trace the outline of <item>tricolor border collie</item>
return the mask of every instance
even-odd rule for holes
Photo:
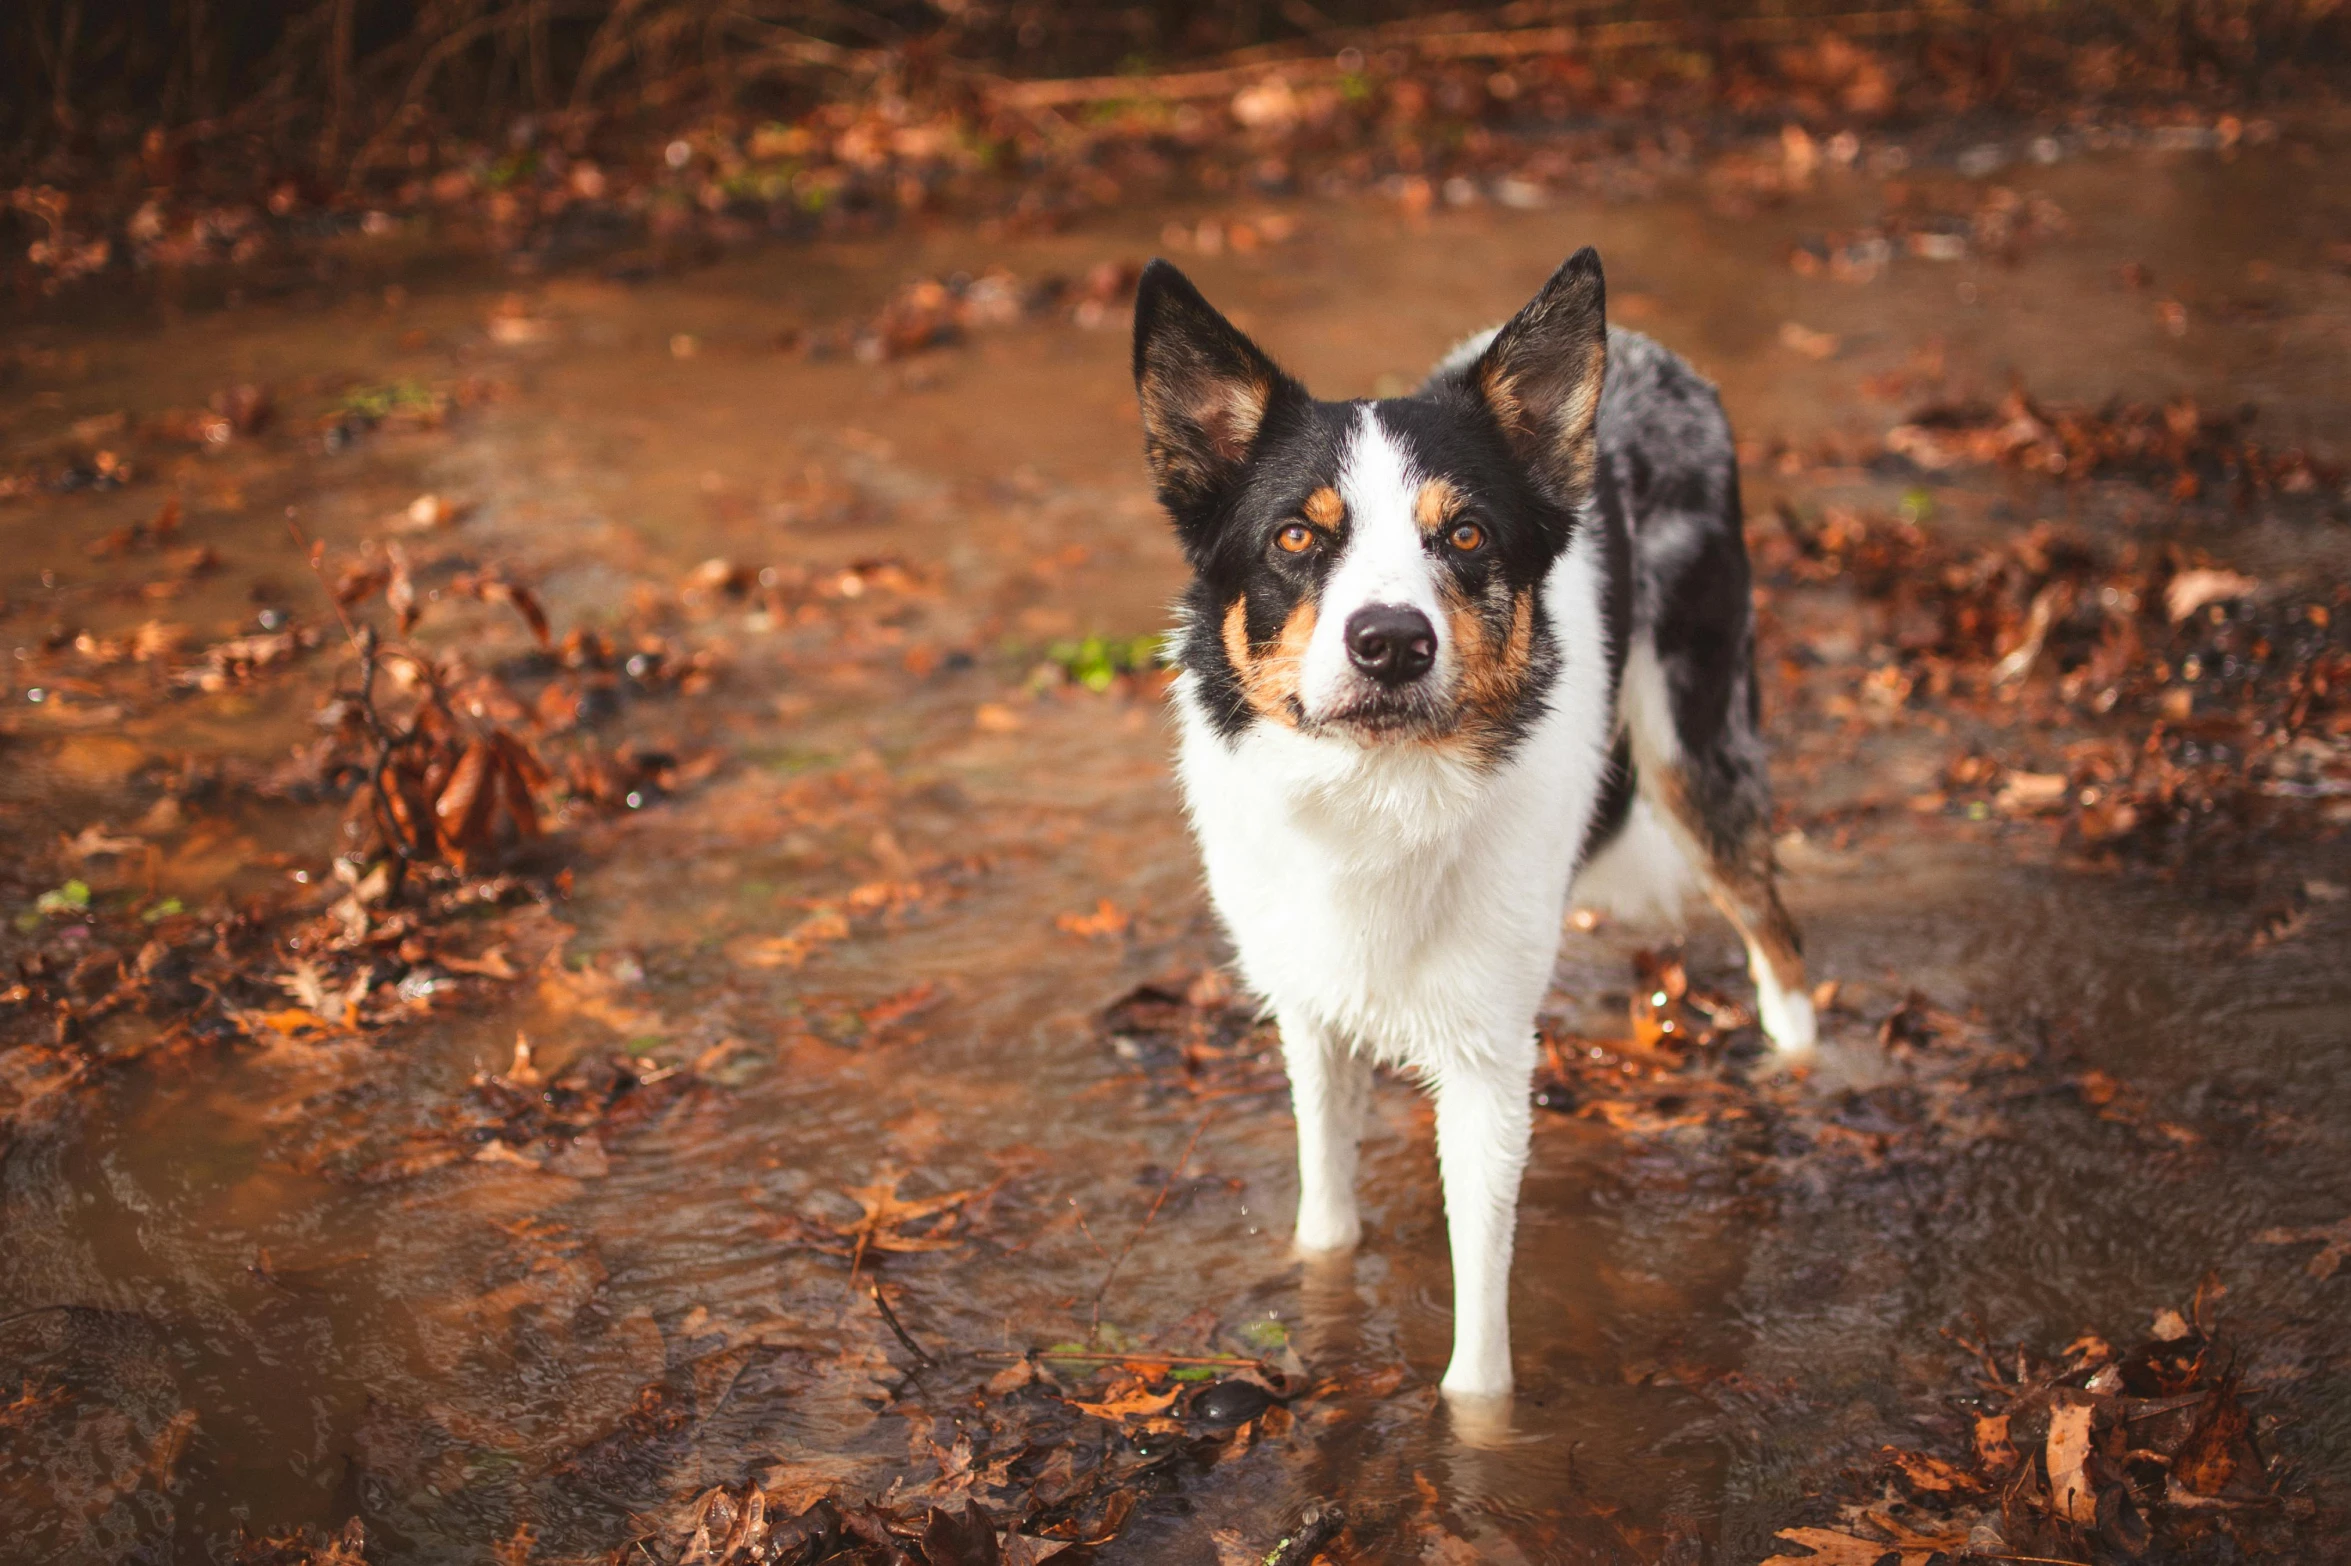
[[[1181,603],[1176,649],[1181,781],[1214,903],[1236,946],[1240,975],[1277,1017],[1298,1127],[1301,1252],[1342,1252],[1358,1241],[1357,1150],[1375,1060],[1413,1071],[1432,1091],[1455,1286],[1455,1335],[1443,1389],[1458,1400],[1498,1399],[1512,1388],[1506,1297],[1518,1190],[1529,1147],[1536,1014],[1552,975],[1568,899],[1666,902],[1691,870],[1746,943],[1763,1029],[1783,1052],[1809,1049],[1815,1029],[1796,929],[1776,894],[1735,453],[1717,395],[1685,362],[1642,336],[1606,327],[1602,265],[1589,247],[1570,258],[1515,318],[1459,346],[1409,397],[1318,402],[1162,260],[1142,274],[1133,355],[1151,474],[1195,576]]]

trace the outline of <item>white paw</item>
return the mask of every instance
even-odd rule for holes
[[[1800,1055],[1810,1053],[1817,1043],[1817,1020],[1811,998],[1800,992],[1781,991],[1778,986],[1766,982],[1758,986],[1758,1018],[1764,1032],[1783,1055]]]
[[[1361,1221],[1354,1215],[1323,1214],[1311,1216],[1301,1213],[1293,1245],[1298,1254],[1309,1256],[1338,1254],[1353,1251],[1361,1240]]]
[[[1469,1356],[1456,1352],[1440,1384],[1440,1390],[1449,1402],[1472,1406],[1510,1399],[1513,1388],[1513,1376],[1506,1357]]]

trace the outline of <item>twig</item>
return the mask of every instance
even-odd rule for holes
[[[0,1327],[11,1325],[18,1321],[46,1313],[73,1310],[76,1306],[69,1304],[59,1303],[25,1308],[0,1317]]]
[[[1091,1303],[1089,1342],[1098,1337],[1102,1301],[1124,1262],[1153,1223],[1188,1161],[1201,1136],[1213,1120],[1215,1112],[1212,1108],[1194,1129],[1175,1165],[1170,1171],[1140,1225],[1124,1244],[1095,1291]]]
[[[1143,1351],[1094,1353],[1040,1350],[1033,1351],[973,1350],[971,1357],[985,1361],[1008,1362],[1027,1360],[1085,1363],[1108,1363],[1131,1362],[1173,1366],[1264,1368],[1267,1362],[1257,1358],[1241,1356],[1172,1356]]]
[[[1082,1208],[1074,1197],[1067,1199],[1080,1230],[1099,1256],[1108,1261],[1108,1254],[1093,1234],[1087,1222]]]
[[[1977,1357],[1989,1373],[1995,1386],[2005,1388],[2008,1384],[1997,1362],[1989,1351],[1988,1336],[1970,1343],[1948,1327],[1938,1329],[1942,1337]],[[2023,1379],[2020,1373],[2019,1382]]]
[[[938,1363],[913,1339],[883,1295],[878,1284],[869,1286],[869,1292],[886,1324],[900,1343],[924,1366],[934,1366]]]

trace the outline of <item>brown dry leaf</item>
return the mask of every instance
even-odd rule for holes
[[[146,846],[145,840],[134,836],[111,836],[103,823],[95,823],[65,842],[63,852],[69,858],[83,860],[106,855],[122,855],[136,852]]]
[[[1004,1566],[1038,1566],[1073,1546],[1071,1542],[1037,1538],[1016,1532],[1009,1532],[1002,1537],[1001,1546]]]
[[[1983,1414],[1976,1417],[1974,1440],[1979,1463],[1988,1474],[2001,1475],[2013,1469],[2020,1460],[2020,1455],[2010,1436],[2010,1415],[2005,1413],[1997,1415]]]
[[[319,1019],[334,1018],[350,1019],[370,986],[370,976],[364,969],[347,985],[335,987],[315,961],[307,958],[297,962],[289,972],[276,980],[277,984],[310,1013],[316,1014]]]
[[[503,1081],[518,1087],[542,1087],[546,1079],[534,1063],[533,1048],[526,1034],[517,1033],[512,1062],[501,1076]]]
[[[468,745],[432,807],[440,851],[460,860],[467,852],[483,846],[496,797],[491,771],[496,748],[479,738]]]
[[[1835,356],[1842,344],[1836,335],[1809,328],[1789,320],[1779,327],[1778,339],[1781,345],[1805,357],[1818,361],[1824,361]]]
[[[2047,812],[2063,807],[2068,791],[2068,778],[2062,773],[2010,772],[1993,803],[2004,814],[2027,814]]]
[[[184,625],[150,618],[139,626],[132,639],[131,654],[136,661],[144,663],[170,657],[178,652],[190,638],[189,628]]]
[[[589,1017],[627,1037],[664,1036],[669,1024],[661,1014],[628,1003],[623,994],[642,980],[642,973],[626,960],[573,968],[556,961],[542,969],[539,993],[543,1003],[554,1009]]]
[[[501,1164],[525,1168],[535,1172],[543,1168],[540,1160],[531,1157],[503,1141],[494,1138],[483,1144],[473,1157],[472,1162],[484,1164]]]
[[[1901,1566],[1927,1566],[1931,1556],[1963,1550],[1968,1542],[1968,1533],[1965,1527],[1947,1527],[1939,1532],[1927,1533],[1912,1527],[1882,1510],[1872,1509],[1865,1514],[1867,1521],[1889,1535],[1901,1553]]]
[[[439,966],[451,972],[511,981],[522,976],[521,972],[512,965],[507,956],[507,948],[502,944],[490,948],[477,958],[438,952],[433,960]]]
[[[2096,1492],[2084,1470],[2091,1448],[2092,1404],[2063,1404],[2052,1407],[2046,1446],[2046,1461],[2053,1507],[2059,1516],[2077,1523],[2095,1523],[2097,1512]]]
[[[1779,1530],[1775,1536],[1803,1546],[1814,1553],[1800,1556],[1780,1554],[1767,1558],[1760,1566],[1876,1566],[1879,1561],[1896,1553],[1892,1546],[1862,1539],[1850,1534],[1824,1529],[1806,1527]]]
[[[768,937],[743,937],[729,943],[725,949],[730,959],[742,966],[765,969],[798,969],[819,945],[846,940],[852,932],[846,917],[836,908],[820,905],[784,935]]]
[[[386,587],[386,602],[394,615],[397,628],[403,636],[413,629],[419,616],[418,598],[406,553],[397,543],[386,547],[389,569]]]
[[[491,1546],[491,1555],[495,1566],[529,1566],[537,1538],[537,1530],[529,1522],[520,1522],[506,1539]]]
[[[2164,602],[2167,615],[2172,624],[2178,624],[2210,604],[2246,597],[2257,591],[2260,585],[2258,580],[2226,569],[2192,568],[2177,573],[2165,588]]]
[[[2247,1440],[2249,1418],[2235,1394],[2236,1379],[2233,1374],[2214,1387],[2207,1396],[2191,1432],[2175,1455],[2170,1477],[2174,1485],[2206,1497],[2220,1495],[2252,1456]]]
[[[976,1192],[967,1189],[913,1201],[902,1201],[896,1194],[900,1177],[886,1172],[875,1184],[846,1192],[863,1210],[861,1218],[850,1226],[826,1225],[849,1243],[853,1272],[859,1268],[867,1252],[912,1253],[950,1249],[964,1242],[951,1233],[959,1221],[959,1210]],[[934,1217],[939,1220],[928,1232],[918,1235],[905,1232],[906,1226]]]
[[[1134,1390],[1100,1403],[1088,1403],[1072,1399],[1071,1405],[1094,1417],[1115,1421],[1164,1414],[1175,1402],[1180,1389],[1172,1386],[1162,1393],[1151,1393],[1147,1386],[1138,1383]]]
[[[1130,916],[1104,897],[1090,913],[1063,913],[1055,919],[1056,928],[1063,932],[1087,939],[1110,938],[1125,933],[1131,923]]]
[[[2318,1243],[2321,1247],[2307,1265],[2308,1276],[2322,1281],[2334,1275],[2347,1256],[2351,1256],[2351,1217],[2331,1225],[2302,1228],[2270,1228],[2255,1235],[2256,1242],[2267,1245]]]
[[[405,526],[414,531],[431,531],[452,526],[463,518],[472,507],[433,493],[425,493],[416,497],[405,510]]]
[[[1423,1540],[1418,1559],[1426,1566],[1478,1566],[1484,1559],[1474,1544],[1431,1524]]]
[[[1029,1384],[1036,1379],[1036,1366],[1025,1358],[1014,1362],[990,1377],[984,1385],[984,1389],[990,1396],[1002,1396]]]
[[[1883,1449],[1887,1459],[1915,1490],[1940,1493],[1981,1490],[1981,1481],[1948,1463],[1925,1454],[1898,1450],[1889,1446]]]

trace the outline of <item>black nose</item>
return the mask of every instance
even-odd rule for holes
[[[1423,676],[1435,662],[1436,632],[1426,615],[1412,607],[1396,605],[1373,605],[1355,611],[1345,625],[1345,641],[1351,660],[1357,668],[1386,686],[1402,686]]]

